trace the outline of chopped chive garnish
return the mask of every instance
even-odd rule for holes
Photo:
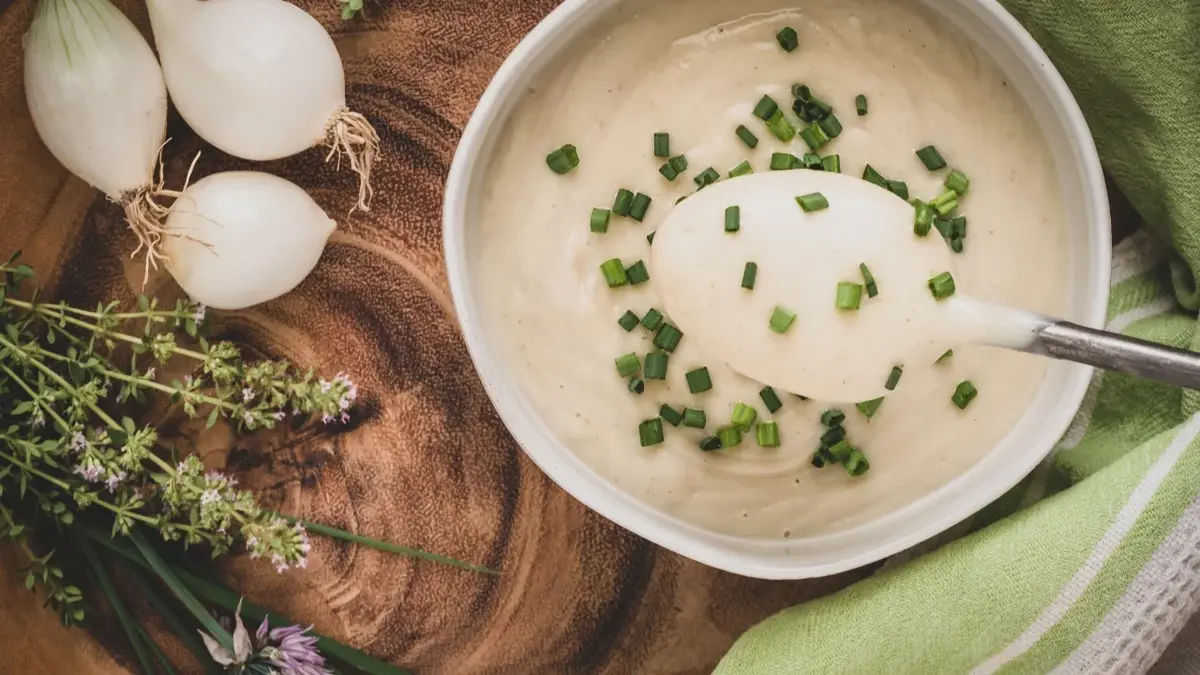
[[[638,373],[641,367],[639,358],[636,353],[629,353],[615,359],[615,363],[618,374],[622,377],[629,377]]]
[[[844,463],[850,457],[855,449],[844,439],[827,448],[835,463]]]
[[[942,169],[948,165],[938,150],[934,146],[930,145],[916,151],[916,154],[920,160],[930,172]]]
[[[794,396],[799,400],[802,402],[810,401],[809,397],[799,394],[791,394]]]
[[[952,190],[947,190],[931,201],[930,205],[937,211],[939,215],[946,216],[957,208],[958,204],[957,198],[959,194]]]
[[[789,153],[776,152],[772,154],[769,166],[770,170],[776,171],[781,170],[790,170],[796,168],[800,161],[800,159]]]
[[[928,235],[934,222],[934,211],[929,205],[922,201],[916,200],[914,204],[914,233],[920,237],[924,237]]]
[[[735,447],[741,444],[742,440],[742,430],[733,426],[729,426],[718,429],[717,438],[720,440],[721,448],[724,449]]]
[[[962,253],[964,246],[964,240],[959,237],[954,237],[949,240],[949,245],[952,251],[956,253]]]
[[[744,268],[741,286],[744,289],[749,290],[753,290],[755,286],[758,267],[756,262],[747,262]]]
[[[888,189],[894,194],[907,201],[909,199],[910,195],[907,183],[903,181],[893,180],[889,180],[887,186]]]
[[[820,423],[828,427],[837,427],[842,425],[846,417],[845,413],[841,409],[834,408],[823,411],[820,418]]]
[[[777,109],[771,117],[767,121],[767,126],[774,136],[784,143],[788,143],[792,141],[796,134],[796,129],[785,117],[782,110]]]
[[[685,407],[683,414],[683,426],[691,428],[703,429],[707,423],[705,412],[701,409]]]
[[[825,170],[822,158],[814,153],[805,153],[801,158],[801,165],[805,168],[815,170]]]
[[[741,402],[737,402],[731,416],[731,424],[745,432],[749,431],[757,419],[757,413],[756,409]]]
[[[612,213],[625,217],[629,215],[633,200],[634,194],[628,189],[621,188],[617,192],[612,209]]]
[[[876,185],[890,190],[889,181],[875,169],[871,165],[867,164],[864,169],[862,176],[863,179]]]
[[[683,332],[670,324],[663,323],[657,332],[654,339],[653,344],[657,347],[669,353],[675,350],[683,336]]]
[[[867,115],[868,111],[868,101],[866,96],[862,94],[856,95],[855,103],[857,115],[861,117]]]
[[[790,27],[785,27],[776,34],[776,39],[780,46],[787,52],[792,52],[798,45],[798,36],[796,31]]]
[[[898,384],[903,374],[903,366],[894,366],[891,370],[885,384],[885,389],[888,391],[894,391]],[[647,358],[647,366],[649,365],[648,356]]]
[[[607,233],[611,214],[611,211],[605,209],[593,208],[590,217],[590,230],[595,233]]]
[[[864,475],[869,470],[870,465],[865,456],[859,450],[853,450],[845,461],[844,464],[846,470],[851,476],[856,477]]]
[[[660,408],[660,418],[662,419],[672,426],[678,427],[683,419],[683,413],[668,404],[663,404]]]
[[[796,201],[804,212],[813,212],[823,210],[829,207],[829,203],[826,197],[822,193],[818,192],[796,197]]]
[[[645,391],[645,384],[643,380],[635,376],[630,379],[628,385],[628,390],[632,393],[640,395]]]
[[[683,195],[679,197],[678,197],[675,202],[675,206],[683,202],[690,195]]]
[[[638,429],[641,446],[646,447],[661,444],[664,440],[664,429],[660,418],[654,418],[641,422]]]
[[[652,245],[656,233],[657,232],[653,231],[646,235],[646,239],[648,243],[648,244]]]
[[[811,90],[808,86],[797,83],[792,85],[791,89],[791,93],[794,98],[798,99],[802,102],[807,102],[811,97]]]
[[[756,105],[753,111],[753,115],[765,121],[769,120],[779,108],[777,103],[768,95],[764,95]]]
[[[863,291],[863,285],[851,282],[839,282],[836,288],[835,303],[836,308],[842,310],[858,310],[861,305],[861,299]]]
[[[952,398],[953,403],[960,409],[965,410],[976,397],[979,393],[971,381],[964,381],[957,386]]]
[[[840,121],[835,114],[829,113],[825,118],[817,122],[819,126],[830,139],[838,137],[843,129]]]
[[[626,269],[626,274],[629,285],[638,285],[649,280],[650,276],[644,261],[639,260]]]
[[[865,263],[858,265],[864,279],[864,284],[868,297],[872,298],[878,295],[878,289],[876,281],[871,272]]]
[[[782,403],[772,387],[766,385],[759,393],[760,398],[763,402],[768,411],[772,414],[776,412],[782,407]]]
[[[669,133],[664,132],[654,133],[653,142],[654,156],[659,157],[670,157],[670,138]]]
[[[774,448],[780,446],[780,440],[777,422],[772,421],[759,423],[755,429],[757,442],[760,447]]]
[[[627,332],[630,332],[638,325],[639,321],[638,317],[631,311],[627,310],[618,320],[618,325]]]
[[[619,258],[613,258],[602,263],[600,267],[602,273],[608,286],[612,288],[623,286],[629,281],[624,267]]]
[[[736,134],[749,148],[754,149],[758,143],[758,139],[756,135],[743,125],[739,125],[736,129]]]
[[[876,414],[883,403],[885,399],[881,397],[869,401],[861,402],[856,405],[857,409],[866,417],[870,419]]]
[[[652,200],[649,196],[643,193],[637,193],[633,199],[629,216],[641,223],[647,212]]]
[[[798,133],[805,142],[809,148],[815,151],[819,149],[829,142],[830,138],[826,132],[821,127],[818,122],[813,122]]]
[[[953,349],[949,349],[940,356],[935,362],[937,364],[943,363],[953,357],[954,353]]]
[[[966,237],[968,221],[966,216],[956,216],[950,220],[951,225],[950,234],[951,238],[955,237],[961,239]]]
[[[668,362],[669,358],[667,354],[659,352],[652,352],[645,355],[644,373],[646,379],[655,380],[665,380],[668,367]]]
[[[956,290],[956,286],[953,278],[950,272],[944,272],[928,280],[929,288],[934,298],[939,301],[954,295]]]
[[[826,447],[830,447],[846,438],[846,432],[842,426],[831,426],[823,433],[820,439],[822,446]]]
[[[662,326],[664,319],[663,313],[651,307],[640,321],[641,325],[652,332],[657,330]]]
[[[740,230],[740,206],[736,205],[732,205],[726,208],[725,213],[724,228],[725,232],[736,232]]]
[[[753,173],[753,169],[749,161],[744,160],[731,170],[728,175],[732,178]]]
[[[935,218],[934,222],[934,226],[944,238],[951,238],[953,235],[953,224],[951,220],[939,218]]]
[[[769,323],[770,329],[776,333],[783,334],[787,332],[793,324],[796,318],[796,314],[780,306],[776,306],[773,311]]]
[[[687,170],[688,166],[688,161],[685,155],[677,155],[669,159],[668,163],[677,173],[681,173]]]
[[[579,163],[579,156],[576,147],[568,143],[547,155],[546,162],[551,170],[560,175],[566,174],[577,167]]]
[[[970,182],[969,178],[961,170],[955,169],[950,172],[943,185],[961,196],[967,192]]]
[[[679,174],[679,172],[672,167],[670,162],[666,162],[660,166],[659,171],[668,181],[675,181]]]
[[[712,166],[702,171],[701,173],[694,177],[694,181],[700,189],[706,187],[719,180],[720,175]]]
[[[703,439],[699,444],[700,450],[707,452],[719,450],[722,448],[721,441],[717,436],[711,436]]]
[[[819,469],[823,468],[828,464],[832,463],[831,459],[828,455],[828,450],[822,448],[814,453],[810,462],[812,466]]]
[[[712,381],[707,367],[702,367],[686,373],[685,378],[691,393],[696,394],[706,392],[712,388]]]
[[[820,120],[827,116],[832,114],[833,109],[830,104],[814,96],[807,102],[812,112],[812,116],[814,120]]]
[[[840,155],[829,155],[821,159],[821,167],[828,172],[840,173],[841,171]]]

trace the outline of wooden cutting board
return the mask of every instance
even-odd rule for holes
[[[742,630],[782,608],[831,592],[864,575],[864,571],[807,583],[771,583],[720,573],[658,548],[589,511],[546,478],[518,449],[489,404],[457,330],[443,267],[439,216],[444,180],[461,130],[493,72],[521,37],[557,3],[553,0],[389,0],[364,23],[344,24],[333,0],[302,1],[334,34],[346,62],[350,105],[372,119],[385,145],[374,178],[377,194],[370,214],[344,219],[355,188],[351,175],[325,164],[320,150],[263,166],[235,160],[205,146],[175,119],[167,152],[168,184],[178,186],[194,153],[204,150],[195,177],[230,168],[257,168],[283,175],[307,189],[341,224],[317,270],[296,292],[250,312],[220,316],[215,332],[266,354],[354,376],[363,392],[355,421],[343,428],[308,427],[242,438],[227,428],[201,435],[189,424],[171,428],[173,444],[199,452],[210,466],[228,468],[280,510],[375,537],[500,568],[499,579],[317,539],[310,570],[280,576],[264,565],[240,559],[225,566],[229,582],[256,602],[396,664],[429,674],[708,673]],[[114,207],[60,167],[41,145],[28,119],[22,87],[21,35],[29,23],[33,2],[18,0],[0,18],[0,254],[22,247],[49,294],[86,304],[109,298],[131,301],[140,287],[140,268],[126,259],[134,244]],[[64,631],[8,573],[0,584],[0,634],[7,664],[29,673],[109,673],[120,669],[83,631]],[[179,294],[170,279],[157,275],[146,290],[167,299]],[[150,35],[141,2],[119,2]],[[129,663],[118,639],[105,640],[121,663]]]

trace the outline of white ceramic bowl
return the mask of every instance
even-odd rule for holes
[[[743,538],[710,532],[690,525],[637,500],[592,471],[552,434],[507,372],[481,321],[475,272],[479,241],[475,220],[490,157],[511,112],[527,87],[571,42],[622,0],[566,0],[526,37],[503,64],[482,97],[461,139],[447,182],[443,218],[447,270],[457,312],[471,356],[492,401],[515,438],[538,466],[563,488],[592,509],[641,536],[687,557],[734,573],[763,578],[801,578],[828,575],[867,564],[914,545],[960,522],[1012,488],[1048,454],[1080,406],[1091,373],[1090,368],[1054,363],[1028,411],[1011,432],[977,465],[942,488],[883,518],[846,531],[810,538],[778,540]],[[1106,312],[1111,251],[1110,224],[1105,186],[1091,135],[1071,93],[1040,47],[995,0],[927,0],[928,6],[954,24],[996,62],[1039,120],[1052,151],[1069,219],[1069,319],[1092,326],[1101,326]]]

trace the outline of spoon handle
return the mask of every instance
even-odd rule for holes
[[[1200,389],[1200,353],[1170,347],[1062,321],[1048,323],[1038,329],[1026,351],[1059,359],[1080,363],[1192,389]]]

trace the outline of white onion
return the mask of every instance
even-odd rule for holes
[[[345,81],[341,60],[331,37],[311,15],[283,0],[146,0],[168,90],[182,116],[197,134],[224,152],[246,159],[264,161],[291,156],[322,143],[330,148],[329,158],[344,154],[361,180],[357,208],[367,210],[371,195],[370,174],[380,139],[365,117],[346,108]]]
[[[217,309],[241,309],[273,299],[295,288],[315,267],[336,225],[304,190],[287,180],[261,172],[238,171],[213,174],[194,183],[181,194],[173,206],[164,226],[172,236],[165,241],[166,268],[193,300]]]
[[[141,246],[149,248],[148,263],[155,263],[162,234],[159,222],[166,210],[155,202],[154,170],[166,135],[167,93],[162,72],[147,41],[130,21],[107,0],[39,0],[25,43],[24,77],[27,103],[37,132],[56,159],[72,172],[124,207],[127,220],[139,238]]]

